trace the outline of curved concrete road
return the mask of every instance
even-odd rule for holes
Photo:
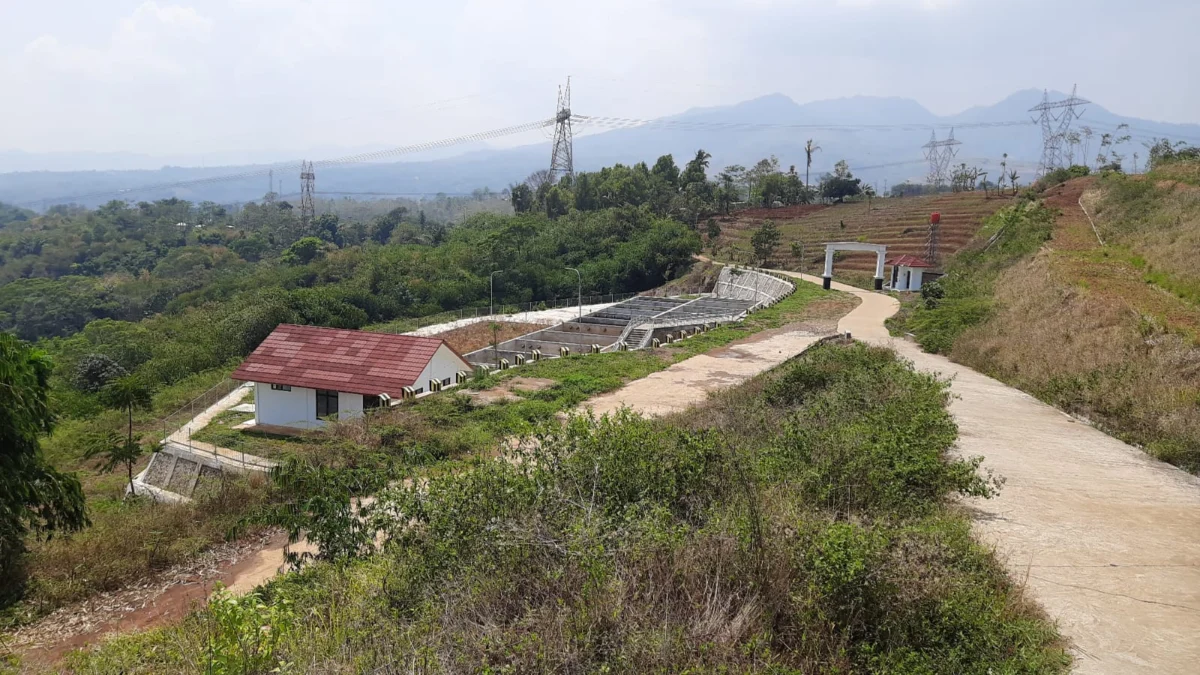
[[[945,358],[924,353],[911,342],[889,338],[883,322],[899,309],[894,298],[836,283],[833,288],[859,296],[863,303],[839,322],[839,329],[867,342],[890,346],[920,369],[952,378],[953,401],[950,408],[960,428],[959,450],[965,455],[983,455],[984,466],[1007,479],[998,498],[971,501],[978,537],[994,545],[1012,575],[1051,616],[1072,643],[1076,672],[1112,674],[1145,673],[1200,673],[1200,480],[1070,417],[1024,393]],[[820,284],[820,278],[803,276],[805,280]]]

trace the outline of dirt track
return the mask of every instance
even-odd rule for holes
[[[1023,583],[1073,643],[1077,673],[1200,673],[1200,480],[1072,418],[1020,391],[939,356],[922,353],[913,343],[889,338],[882,322],[899,307],[892,298],[835,283],[834,288],[857,295],[864,302],[839,323],[839,329],[871,343],[889,345],[919,368],[953,378],[951,410],[960,428],[959,450],[965,455],[984,455],[984,466],[1005,477],[1006,483],[997,499],[972,501],[977,535],[995,546],[1014,579]]]

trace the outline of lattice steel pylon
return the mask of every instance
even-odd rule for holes
[[[315,189],[315,175],[312,162],[303,160],[300,174],[301,184],[300,219],[304,231],[308,232],[315,217],[314,193]]]
[[[1088,104],[1088,100],[1078,97],[1076,85],[1067,99],[1051,102],[1049,98],[1048,91],[1044,91],[1043,101],[1028,112],[1040,112],[1039,116],[1033,120],[1041,126],[1043,138],[1043,151],[1039,166],[1038,175],[1043,176],[1054,169],[1062,168],[1062,147],[1072,122],[1082,116],[1082,111],[1076,111],[1076,107]]]
[[[553,143],[550,170],[550,181],[555,182],[565,175],[573,178],[573,133],[571,123],[572,114],[570,108],[570,78],[568,77],[565,90],[560,88],[558,98],[555,120],[556,124]]]
[[[952,128],[947,139],[940,141],[936,139],[936,130],[931,133],[931,140],[922,147],[925,151],[925,156],[929,163],[929,174],[927,179],[929,184],[935,186],[940,186],[945,184],[947,180],[947,173],[951,160],[956,156],[958,151],[957,147],[963,143],[954,139],[954,132]]]
[[[926,251],[926,261],[935,267],[939,266],[938,256],[939,254],[939,248],[940,222],[931,217],[930,220]]]

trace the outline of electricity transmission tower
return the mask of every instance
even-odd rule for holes
[[[929,231],[927,241],[926,260],[936,268],[938,265],[938,254],[940,227],[940,219],[935,219],[930,217]]]
[[[573,135],[571,123],[572,114],[570,108],[570,77],[564,91],[560,86],[555,119],[556,123],[553,144],[550,171],[550,179],[553,183],[565,175],[573,178]]]
[[[936,137],[936,130],[931,133],[931,140],[922,147],[925,151],[925,156],[929,163],[928,184],[935,186],[941,186],[945,184],[947,179],[947,171],[951,161],[957,154],[958,150],[956,146],[961,145],[960,141],[955,140],[952,128],[946,140],[939,141]]]
[[[1051,102],[1047,91],[1044,92],[1043,102],[1028,111],[1041,113],[1033,120],[1041,126],[1043,138],[1043,150],[1038,175],[1043,176],[1050,171],[1062,167],[1062,147],[1069,132],[1071,123],[1082,116],[1082,110],[1077,111],[1076,107],[1085,105],[1091,102],[1076,96],[1077,84],[1067,99]]]
[[[269,203],[274,203],[275,187],[273,176],[273,169],[268,171],[268,190],[264,199]]]
[[[308,232],[315,215],[314,193],[315,187],[315,175],[312,161],[302,161],[300,178],[301,182],[300,220],[304,232]]]

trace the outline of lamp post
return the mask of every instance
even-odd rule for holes
[[[581,274],[579,270],[575,268],[565,268],[574,272],[577,274],[577,280],[578,284],[577,291],[578,295],[577,300],[579,309],[578,311],[578,315],[581,320],[582,316],[582,298],[581,291],[582,285],[581,278]]]
[[[496,270],[489,274],[489,317],[494,313],[494,275],[501,270]]]

